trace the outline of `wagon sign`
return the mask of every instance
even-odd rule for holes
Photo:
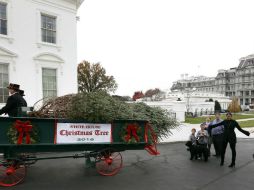
[[[58,144],[63,144],[92,143],[110,143],[111,141],[111,124],[100,124],[80,123],[57,123],[56,128],[55,143]]]

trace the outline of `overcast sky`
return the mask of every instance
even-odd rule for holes
[[[181,73],[188,73],[192,75],[216,76],[218,69],[227,69],[238,66],[240,58],[254,53],[254,0],[85,0],[78,12],[80,19],[78,23],[78,61],[86,60],[95,63],[99,61],[106,70],[108,74],[114,76],[119,86],[116,94],[123,95],[132,95],[135,91],[142,90],[144,91],[150,88],[155,88],[166,89],[171,87],[173,81],[180,79]]]

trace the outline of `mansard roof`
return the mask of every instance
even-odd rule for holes
[[[240,59],[240,63],[239,64],[238,69],[242,69],[250,66],[254,66],[254,54],[247,56]]]

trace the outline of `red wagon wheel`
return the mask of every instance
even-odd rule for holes
[[[0,186],[10,187],[16,185],[24,180],[26,173],[26,169],[25,165],[20,165],[22,164],[17,163],[17,161],[12,161],[14,162],[6,162],[0,163]]]
[[[112,149],[105,149],[98,154],[95,160],[96,166],[98,173],[104,176],[112,176],[119,172],[119,171],[122,167],[122,156],[120,152],[115,151]]]

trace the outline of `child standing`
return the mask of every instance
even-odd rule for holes
[[[196,129],[194,128],[191,130],[191,134],[189,138],[189,141],[191,141],[192,145],[196,145],[196,140],[197,140],[195,135],[196,133]]]
[[[188,144],[189,142],[190,157],[191,155],[190,160],[193,160],[194,156],[197,158],[196,149],[196,142],[197,140],[195,134],[196,134],[196,130],[194,127],[191,131],[191,135],[190,133]]]
[[[200,126],[201,130],[199,132],[198,130],[197,137],[199,153],[202,153],[204,157],[205,161],[209,160],[208,159],[208,156],[209,152],[208,147],[207,149],[209,135],[208,134],[207,130],[205,130],[205,123],[202,123]]]

